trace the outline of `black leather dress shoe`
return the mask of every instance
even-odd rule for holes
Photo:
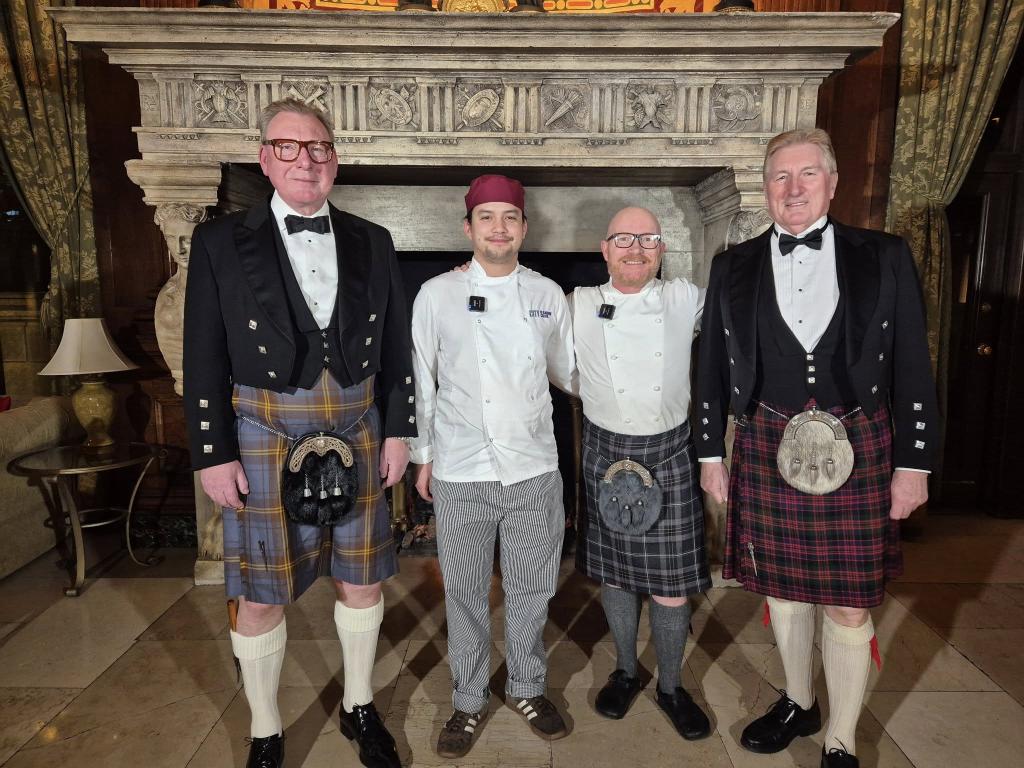
[[[281,768],[284,764],[283,735],[275,735],[267,738],[251,738],[249,753],[245,768]]]
[[[676,687],[671,695],[665,693],[658,689],[657,694],[657,702],[659,706],[668,716],[673,725],[683,738],[687,740],[695,740],[707,737],[710,733],[710,724],[706,715],[682,687]]]
[[[385,727],[372,702],[365,705],[355,705],[351,713],[346,712],[342,706],[340,712],[340,731],[348,740],[355,740],[359,746],[359,758],[361,763],[368,768],[402,768],[396,751],[394,739]]]
[[[630,677],[621,669],[617,669],[609,677],[608,681],[598,694],[595,703],[595,708],[598,713],[606,717],[614,719],[622,719],[628,711],[632,703],[642,688],[642,684],[638,677]]]
[[[779,700],[770,708],[766,714],[750,723],[743,731],[740,742],[743,747],[752,752],[766,754],[775,753],[786,749],[793,739],[799,736],[809,736],[819,731],[821,727],[820,711],[816,699],[810,709],[804,710],[784,693]]]
[[[840,748],[833,748],[826,753],[823,747],[821,762],[820,764],[821,768],[859,768],[859,760],[853,755]]]

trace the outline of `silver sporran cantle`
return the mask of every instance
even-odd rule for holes
[[[852,471],[854,460],[853,450],[841,420],[829,413],[813,408],[793,416],[786,425],[777,453],[778,469],[783,479],[791,486],[805,493],[816,495],[825,495],[838,489],[846,482]]]

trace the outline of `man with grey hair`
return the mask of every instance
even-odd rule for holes
[[[855,733],[873,656],[881,664],[869,609],[882,603],[886,580],[900,573],[899,522],[927,499],[927,474],[939,431],[921,291],[910,250],[904,241],[888,234],[845,226],[827,215],[839,179],[829,135],[817,128],[783,132],[768,143],[764,169],[765,196],[774,228],[717,256],[712,264],[701,333],[696,439],[703,488],[720,503],[728,501],[724,577],[738,579],[747,590],[764,595],[785,672],[786,688],[767,713],[745,727],[740,744],[754,753],[775,753],[822,728],[813,688],[813,653],[816,606],[823,606],[821,646],[830,713],[821,756],[822,768],[857,768]],[[722,461],[727,408],[737,417],[731,478]]]
[[[257,206],[199,225],[193,235],[186,299],[184,341],[184,397],[193,466],[199,470],[203,489],[223,509],[225,582],[228,597],[238,601],[237,621],[230,632],[252,716],[248,768],[276,768],[283,765],[283,726],[276,699],[286,640],[284,606],[297,600],[319,575],[330,573],[337,595],[333,613],[343,652],[344,690],[339,722],[343,735],[358,742],[360,761],[370,768],[396,768],[400,765],[393,740],[374,707],[371,676],[383,608],[381,582],[398,571],[383,489],[402,477],[409,459],[405,438],[416,435],[411,349],[406,305],[391,236],[379,226],[334,208],[327,201],[338,167],[329,117],[300,101],[287,98],[269,105],[261,117],[260,167],[275,189],[273,195]],[[300,473],[290,474],[289,449],[300,437],[332,432],[345,471],[301,457]]]

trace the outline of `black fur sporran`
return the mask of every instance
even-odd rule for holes
[[[313,432],[301,436],[293,442],[282,469],[281,494],[283,506],[290,520],[303,525],[332,526],[338,523],[354,506],[358,490],[358,472],[351,448],[337,435],[331,432]]]

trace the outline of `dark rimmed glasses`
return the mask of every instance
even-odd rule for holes
[[[611,242],[618,248],[630,248],[635,241],[639,241],[640,246],[645,249],[653,249],[658,247],[661,242],[662,238],[661,234],[649,233],[636,234],[635,233],[615,233],[606,237],[606,241]]]
[[[304,141],[287,138],[262,140],[261,144],[272,146],[275,157],[279,160],[285,162],[294,162],[299,158],[302,148],[306,148],[307,153],[313,162],[322,164],[330,161],[335,156],[335,149],[333,143],[329,141],[319,140]]]

